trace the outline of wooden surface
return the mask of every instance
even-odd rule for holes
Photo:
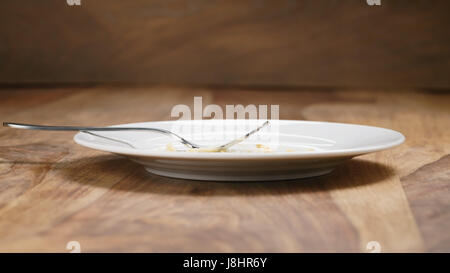
[[[365,0],[180,0],[82,0],[82,6],[68,6],[65,0],[2,0],[0,12],[0,83],[34,83],[51,82],[93,83],[131,82],[187,84],[202,84],[326,86],[369,86],[450,88],[450,15],[450,0],[382,0],[382,6],[368,6]]]
[[[311,252],[336,251],[367,252],[366,245],[371,241],[379,242],[382,252],[417,252],[450,251],[450,126],[450,94],[400,90],[389,91],[324,89],[276,90],[255,88],[251,90],[233,89],[188,88],[165,86],[76,86],[64,88],[0,89],[0,116],[2,121],[9,121],[52,124],[105,125],[132,122],[170,119],[170,111],[175,104],[193,104],[193,95],[201,95],[205,104],[280,104],[280,118],[331,121],[367,124],[395,129],[405,134],[407,141],[397,148],[356,158],[341,166],[329,175],[312,179],[269,183],[216,183],[169,179],[147,173],[138,165],[115,155],[95,151],[76,145],[72,140],[73,133],[25,131],[0,128],[0,251],[67,252],[66,245],[69,241],[80,241],[82,251],[129,252],[180,252],[189,251],[208,252]]]

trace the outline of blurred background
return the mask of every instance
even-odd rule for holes
[[[2,0],[0,12],[0,85],[111,83],[133,83],[207,85],[307,86],[404,87],[446,89],[450,87],[450,0],[381,0],[381,6],[369,6],[366,0],[253,0],[244,1],[222,0],[135,0],[131,1],[111,0],[81,0],[81,6],[67,4],[74,0]]]

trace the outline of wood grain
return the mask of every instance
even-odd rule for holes
[[[213,183],[171,179],[149,174],[137,164],[120,157],[83,148],[72,142],[70,132],[33,132],[0,128],[0,251],[66,252],[67,241],[79,241],[83,252],[183,252],[187,251],[210,252],[367,252],[366,246],[369,241],[379,241],[382,252],[450,251],[448,232],[449,224],[449,197],[448,156],[450,149],[450,119],[450,94],[405,90],[389,91],[322,89],[308,90],[259,89],[156,86],[101,86],[66,88],[1,89],[0,116],[1,120],[54,124],[104,125],[153,120],[170,119],[171,108],[178,103],[193,105],[193,96],[201,95],[205,104],[279,104],[281,119],[302,119],[347,122],[380,126],[402,131],[408,140],[395,149],[359,157],[341,166],[330,175],[312,179],[271,183]],[[22,100],[25,96],[30,99],[26,104]]]
[[[116,0],[83,1],[80,7],[69,6],[62,0],[3,0],[0,12],[0,83],[118,83],[213,84],[295,86],[376,86],[450,88],[450,18],[448,14],[450,4],[449,0],[406,0],[384,1],[381,6],[368,6],[365,0],[288,0],[270,1],[262,0],[240,1],[218,0],[173,0],[169,1],[143,0],[124,1]]]
[[[413,211],[416,216],[417,221],[419,221],[419,226],[425,239],[426,245],[428,250],[434,252],[444,252],[449,250],[450,240],[449,229],[450,231],[450,167],[450,156],[446,155],[437,161],[430,163],[420,168],[411,174],[401,179],[404,183],[406,191],[410,194],[408,196]]]

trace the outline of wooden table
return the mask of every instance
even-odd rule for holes
[[[26,131],[0,128],[0,251],[67,252],[66,246],[69,241],[79,241],[82,252],[309,252],[337,251],[367,252],[367,244],[372,241],[378,242],[382,252],[450,251],[450,94],[437,91],[308,89],[175,87],[171,86],[91,86],[12,88],[5,87],[0,90],[0,116],[2,121],[54,124],[105,125],[133,122],[171,119],[170,112],[175,104],[193,105],[193,96],[203,96],[203,104],[279,104],[281,119],[301,119],[357,123],[391,128],[405,134],[407,141],[397,148],[356,158],[341,166],[330,175],[312,179],[267,183],[214,183],[171,179],[149,174],[140,166],[117,156],[92,150],[76,145],[72,140],[73,133]]]

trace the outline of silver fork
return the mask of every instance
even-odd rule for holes
[[[186,146],[193,149],[204,149],[208,151],[215,152],[223,151],[243,141],[261,129],[269,124],[268,120],[261,125],[243,136],[227,143],[216,147],[211,147],[203,145],[199,145],[187,140],[184,138],[168,130],[158,128],[140,127],[103,127],[69,126],[55,126],[39,125],[27,124],[8,122],[3,122],[3,127],[9,127],[19,129],[38,130],[61,131],[78,131],[89,134],[99,137],[118,142],[123,143],[133,148],[137,148],[129,143],[125,141],[92,133],[94,131],[151,131],[164,134],[173,137],[179,141]]]

